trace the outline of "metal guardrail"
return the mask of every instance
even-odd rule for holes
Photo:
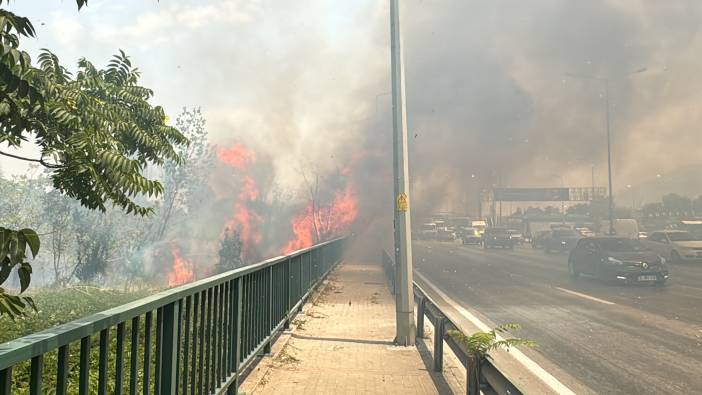
[[[434,350],[433,360],[435,372],[443,372],[444,341],[448,345],[466,369],[467,385],[467,394],[471,395],[486,394],[513,395],[521,395],[522,391],[506,377],[500,369],[489,359],[485,359],[481,365],[480,376],[476,381],[471,375],[473,370],[469,368],[469,358],[463,347],[447,334],[450,330],[455,330],[467,335],[456,322],[443,312],[437,303],[428,296],[427,292],[414,281],[414,298],[417,304],[417,330],[416,334],[418,338],[424,338],[424,320],[426,315],[434,326],[434,336],[433,340]],[[394,285],[394,262],[387,252],[383,250],[383,264],[386,275],[392,276],[390,279]]]
[[[45,393],[66,394],[169,394],[236,394],[241,374],[261,352],[268,353],[278,332],[289,325],[289,321],[303,306],[308,296],[341,259],[344,239],[337,239],[325,243],[158,293],[152,296],[0,345],[0,395],[11,394],[13,389],[24,392],[36,395]],[[92,342],[98,342],[98,348],[91,347]],[[97,357],[97,366],[90,362]],[[111,340],[111,332],[117,334]]]

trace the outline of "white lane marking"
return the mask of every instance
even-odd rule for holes
[[[554,287],[557,289],[570,294],[576,296],[590,300],[608,305],[614,305],[615,303],[605,300],[601,299],[581,293],[567,289],[559,287]]]
[[[573,391],[563,384],[534,361],[516,348],[511,348],[509,354],[513,357],[558,394],[575,395]],[[485,332],[491,330],[491,328],[443,292],[423,275],[417,271],[413,272],[426,283],[432,287],[434,291],[466,318],[481,331]],[[498,340],[504,340],[501,336],[497,335]]]

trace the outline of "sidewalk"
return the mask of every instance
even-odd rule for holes
[[[450,374],[438,374],[431,371],[431,356],[426,352],[420,353],[416,347],[395,347],[392,343],[395,332],[395,321],[394,301],[388,289],[381,265],[345,263],[330,274],[327,286],[317,300],[305,306],[304,313],[297,315],[292,333],[285,334],[277,343],[272,356],[264,359],[255,370],[241,385],[240,391],[247,394],[435,394],[460,393],[460,383]]]

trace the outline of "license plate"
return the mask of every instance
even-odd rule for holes
[[[647,275],[645,276],[638,276],[638,281],[655,281],[657,280],[657,276],[653,275]]]

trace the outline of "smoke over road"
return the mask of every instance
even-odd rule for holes
[[[495,185],[530,186],[588,185],[593,164],[597,185],[606,184],[604,83],[584,76],[609,79],[615,194],[630,184],[644,201],[656,199],[662,189],[687,194],[701,194],[699,183],[689,183],[702,170],[702,146],[699,137],[701,91],[702,41],[698,33],[702,20],[702,5],[699,1],[643,2],[630,0],[556,1],[497,1],[403,0],[401,10],[407,84],[412,190],[411,205],[417,217],[442,209],[472,212],[479,190]],[[233,226],[246,227],[263,250],[248,249],[250,256],[281,252],[294,234],[291,221],[310,204],[309,185],[319,178],[320,201],[328,205],[350,185],[356,200],[357,216],[348,229],[383,229],[376,234],[388,234],[392,224],[392,197],[388,3],[375,1],[341,2],[311,0],[304,3],[258,0],[191,1],[175,0],[162,4],[121,6],[107,3],[85,9],[77,17],[73,4],[67,4],[37,27],[38,41],[27,41],[27,49],[49,47],[65,59],[107,59],[113,48],[123,48],[143,72],[144,82],[172,115],[185,105],[203,107],[211,141],[237,158],[213,169],[213,189],[219,203],[202,221],[218,223],[214,240],[237,211],[241,214]],[[236,157],[237,148],[255,152],[255,157]],[[255,199],[250,187],[243,200],[239,185],[255,187]]]
[[[699,124],[698,108],[701,99],[699,89],[691,89],[701,76],[692,70],[702,62],[697,56],[701,43],[697,31],[702,13],[698,2],[613,2],[609,1],[563,2],[544,1],[528,2],[501,1],[491,2],[409,1],[404,3],[408,105],[412,138],[414,200],[429,211],[447,207],[474,207],[478,189],[497,184],[516,186],[560,186],[562,179],[569,185],[590,185],[590,168],[594,165],[598,184],[605,185],[606,167],[604,81],[582,77],[593,76],[609,79],[612,122],[615,192],[628,184],[641,185],[654,180],[657,174],[671,177],[683,167],[700,168],[700,138],[695,131]],[[683,193],[700,193],[698,184]],[[650,199],[660,197],[644,190]]]
[[[681,182],[702,168],[700,143],[697,136],[699,91],[691,88],[701,78],[696,71],[702,62],[695,55],[702,45],[697,33],[702,11],[696,2],[654,3],[594,1],[584,2],[467,2],[414,0],[403,2],[401,12],[404,42],[411,158],[412,206],[416,217],[438,210],[475,211],[479,190],[501,184],[505,186],[590,186],[593,164],[597,185],[605,185],[606,169],[604,79],[609,81],[615,193],[629,185],[636,185],[643,200],[658,199],[662,183],[683,193],[700,194],[699,186]],[[291,18],[276,29],[299,32],[289,50],[264,69],[270,72],[250,93],[255,100],[231,113],[212,113],[217,127],[234,127],[248,138],[272,143],[259,146],[272,160],[273,178],[299,202],[308,200],[300,168],[323,175],[334,175],[353,162],[346,176],[354,181],[359,201],[357,224],[391,226],[391,132],[389,96],[389,35],[387,3],[355,7],[332,34],[310,35],[314,31],[325,31],[323,24],[299,22],[321,2],[306,9],[271,11],[272,19]],[[257,53],[260,65],[272,59]]]

